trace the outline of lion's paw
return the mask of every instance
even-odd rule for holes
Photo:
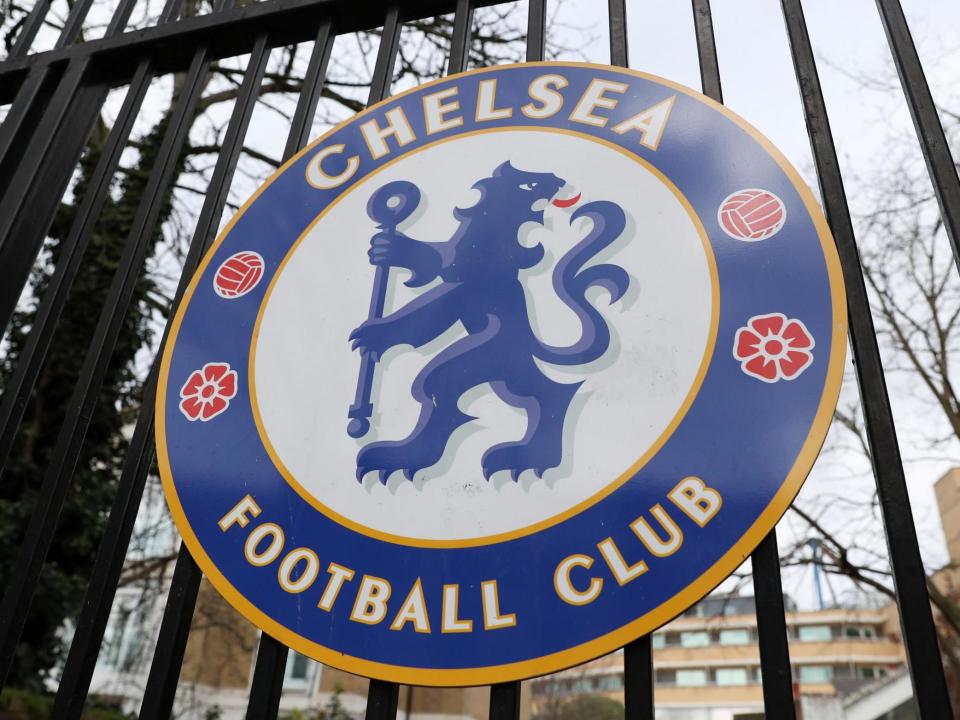
[[[370,444],[361,449],[358,454],[356,476],[358,482],[362,482],[364,477],[371,472],[376,472],[380,483],[386,485],[391,475],[399,471],[408,481],[412,481],[416,472],[435,463],[439,458],[434,456],[436,452],[424,453],[417,453],[410,443],[384,441]]]
[[[482,468],[485,479],[490,480],[494,473],[503,470],[508,470],[513,481],[518,482],[521,475],[525,470],[532,470],[539,479],[545,471],[560,464],[560,451],[543,448],[527,442],[512,442],[497,445],[486,451],[481,461]]]
[[[358,327],[350,334],[349,339],[352,343],[351,349],[358,350],[363,354],[369,353],[376,357],[393,345],[389,335],[389,327],[380,319],[366,321]]]

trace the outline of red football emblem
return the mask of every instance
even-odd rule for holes
[[[781,199],[769,191],[758,189],[744,189],[730,195],[722,202],[718,211],[718,220],[725,233],[738,240],[751,241],[764,240],[774,235],[783,227],[786,217],[786,209]]]
[[[231,299],[245,295],[256,287],[263,275],[264,267],[264,261],[261,255],[252,251],[242,251],[233,255],[223,262],[218,269],[214,279],[214,290],[221,297]]]

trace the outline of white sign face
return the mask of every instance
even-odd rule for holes
[[[321,216],[289,255],[266,294],[256,339],[251,389],[266,438],[290,481],[307,499],[364,528],[411,541],[472,541],[508,533],[512,535],[551,522],[610,486],[657,446],[688,406],[710,347],[715,286],[709,247],[700,224],[669,183],[636,158],[590,139],[548,130],[488,132],[412,153],[364,181]],[[564,460],[540,478],[528,470],[514,483],[506,469],[486,480],[480,463],[484,451],[498,444],[524,437],[526,413],[501,401],[487,382],[460,398],[460,409],[477,420],[457,429],[437,464],[416,472],[412,482],[395,472],[383,486],[372,473],[354,482],[358,449],[371,440],[406,438],[416,425],[419,409],[409,393],[414,380],[434,354],[466,334],[461,323],[423,347],[398,346],[383,355],[372,399],[376,412],[370,435],[356,440],[344,432],[343,411],[353,400],[356,357],[336,346],[362,321],[369,299],[370,264],[366,252],[357,250],[377,231],[374,221],[360,222],[372,192],[392,180],[408,180],[419,186],[423,195],[418,211],[398,228],[408,236],[435,243],[451,238],[459,225],[450,209],[475,205],[481,193],[471,186],[506,159],[516,168],[536,168],[550,157],[550,168],[586,199],[603,197],[624,209],[628,224],[618,240],[590,263],[614,262],[630,274],[630,291],[613,306],[599,287],[588,294],[610,322],[613,340],[606,354],[590,364],[565,368],[538,362],[545,375],[563,384],[589,380],[571,404],[564,429]],[[573,312],[555,293],[550,273],[558,258],[584,238],[592,226],[588,218],[571,221],[571,210],[547,205],[544,224],[530,223],[521,229],[521,244],[531,247],[541,243],[547,252],[541,262],[521,273],[529,315],[538,337],[553,345],[570,345],[581,331]],[[412,289],[402,285],[411,275],[402,269],[391,276],[384,314],[403,306],[435,285]],[[643,388],[643,402],[622,391],[624,387]]]

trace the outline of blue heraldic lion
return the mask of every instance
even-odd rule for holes
[[[552,278],[554,290],[579,319],[582,332],[578,341],[567,347],[550,346],[538,339],[531,325],[520,271],[536,266],[546,254],[542,245],[523,247],[517,237],[523,223],[544,223],[543,208],[567,182],[553,174],[521,171],[507,162],[473,186],[481,195],[475,206],[453,210],[460,225],[449,241],[437,242],[420,241],[387,227],[373,237],[369,254],[371,263],[381,268],[405,268],[413,273],[406,285],[420,287],[441,280],[408,303],[387,316],[368,319],[351,333],[352,346],[374,361],[389,348],[400,345],[423,346],[459,322],[468,333],[435,355],[416,377],[410,392],[421,408],[415,429],[404,439],[370,442],[360,449],[357,459],[357,480],[374,471],[384,484],[395,470],[411,480],[417,471],[438,463],[454,430],[474,419],[457,406],[462,394],[487,382],[501,400],[526,412],[528,425],[522,439],[489,447],[481,458],[482,471],[486,479],[505,469],[515,482],[524,470],[530,469],[538,476],[561,463],[564,420],[570,404],[582,383],[559,383],[545,376],[534,359],[557,365],[580,365],[599,359],[609,348],[611,334],[604,318],[585,296],[592,286],[606,289],[612,305],[626,293],[631,279],[623,268],[612,264],[584,265],[617,239],[625,228],[625,214],[619,205],[608,201],[592,201],[573,212],[571,222],[585,216],[593,222],[590,232],[557,261]],[[402,183],[412,190],[414,206],[419,200],[419,190],[411,183]]]

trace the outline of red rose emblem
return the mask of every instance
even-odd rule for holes
[[[206,363],[202,369],[194,371],[183,385],[180,392],[181,401],[179,405],[180,410],[188,420],[206,422],[220,414],[228,408],[230,400],[237,395],[237,373],[226,363],[214,363]]]
[[[789,319],[779,312],[751,317],[746,326],[739,329],[735,337],[733,352],[734,357],[741,362],[741,368],[746,374],[768,383],[797,378],[813,361],[812,350],[815,344],[813,337],[799,319]]]

